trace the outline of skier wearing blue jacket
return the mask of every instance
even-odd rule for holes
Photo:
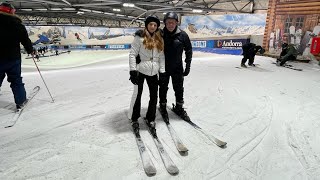
[[[50,43],[50,42],[49,38],[44,35],[39,34],[38,37],[39,39],[35,42],[32,44],[35,45],[41,43],[46,44]]]

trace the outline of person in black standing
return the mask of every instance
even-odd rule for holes
[[[20,42],[24,47],[29,55],[33,53],[33,48],[26,29],[19,17],[15,15],[15,8],[10,4],[6,2],[2,2],[0,5],[0,22],[1,26],[0,31],[0,83],[1,85],[6,75],[11,88],[14,95],[14,98],[17,109],[21,108],[27,102],[26,93],[24,85],[22,81],[21,72],[21,65]]]
[[[165,61],[165,65],[166,73],[159,73],[159,100],[160,105],[159,109],[165,121],[168,121],[168,114],[166,109],[167,103],[167,94],[169,81],[171,77],[176,100],[176,104],[174,105],[172,110],[179,116],[183,119],[189,120],[189,116],[183,107],[184,101],[184,88],[183,84],[184,80],[184,76],[188,76],[190,72],[190,68],[192,59],[192,48],[191,43],[189,37],[186,32],[182,31],[178,26],[178,15],[173,12],[169,12],[165,14],[163,22],[164,22],[165,26],[163,30],[164,46]],[[182,59],[183,51],[185,51],[185,70],[183,67],[183,61]]]
[[[249,60],[248,65],[251,66],[255,66],[254,64],[254,60],[255,56],[258,51],[259,51],[261,55],[262,54],[266,51],[259,45],[257,45],[253,43],[247,43],[242,46],[243,54],[243,58],[241,62],[241,67],[242,67],[246,68],[247,66],[245,64],[249,58]]]

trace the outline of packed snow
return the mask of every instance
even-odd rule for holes
[[[245,69],[238,69],[242,56],[222,55],[194,52],[190,75],[185,78],[185,106],[190,118],[210,135],[218,137],[227,142],[227,147],[222,149],[211,142],[188,124],[169,112],[170,122],[180,138],[189,150],[188,154],[183,156],[178,153],[167,129],[158,111],[156,119],[158,135],[166,150],[180,171],[178,175],[172,176],[165,169],[155,145],[145,126],[140,119],[141,135],[157,171],[156,176],[148,177],[144,172],[138,149],[126,115],[134,88],[129,80],[128,51],[74,51],[54,57],[41,58],[37,63],[55,101],[53,103],[31,59],[26,59],[23,54],[23,79],[28,93],[35,86],[41,86],[40,92],[29,104],[14,127],[0,130],[0,179],[137,179],[253,179],[278,180],[294,179],[298,180],[309,179],[318,179],[320,175],[320,120],[320,86],[319,65],[289,62],[297,68],[302,68],[303,72],[272,65],[275,60],[268,57],[256,56],[255,62],[258,66]],[[4,127],[7,121],[12,118],[15,106],[9,84],[5,80],[0,91],[0,127]],[[142,116],[145,116],[148,102],[148,88],[145,84],[142,101]],[[168,106],[175,102],[171,82],[168,93]]]

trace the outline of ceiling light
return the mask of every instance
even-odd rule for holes
[[[84,14],[84,12],[80,11],[78,11],[77,14],[80,15]]]
[[[94,13],[102,14],[104,12],[100,11],[92,10],[93,14]]]
[[[47,11],[47,9],[34,9],[37,11]]]
[[[21,9],[19,10],[26,11],[32,11],[32,9]]]
[[[126,7],[134,7],[135,5],[131,3],[123,3],[123,6]]]
[[[204,10],[194,9],[193,8],[192,12],[197,13],[202,13],[203,11]]]
[[[89,9],[79,9],[79,10],[87,12],[91,12],[91,10]]]
[[[115,8],[114,7],[113,11],[120,12],[122,10]]]
[[[77,10],[74,8],[63,8],[63,10],[72,11]]]
[[[105,13],[103,14],[110,15],[114,15],[114,13],[103,12]]]
[[[59,8],[51,8],[50,10],[55,11],[59,11],[63,9]]]

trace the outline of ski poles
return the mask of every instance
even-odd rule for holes
[[[32,53],[32,58],[37,69],[40,75],[42,80],[45,85],[48,92],[52,100],[52,104],[54,101],[54,100],[51,94],[45,81],[41,73],[39,68],[38,67],[36,62],[35,61],[34,56]]]

